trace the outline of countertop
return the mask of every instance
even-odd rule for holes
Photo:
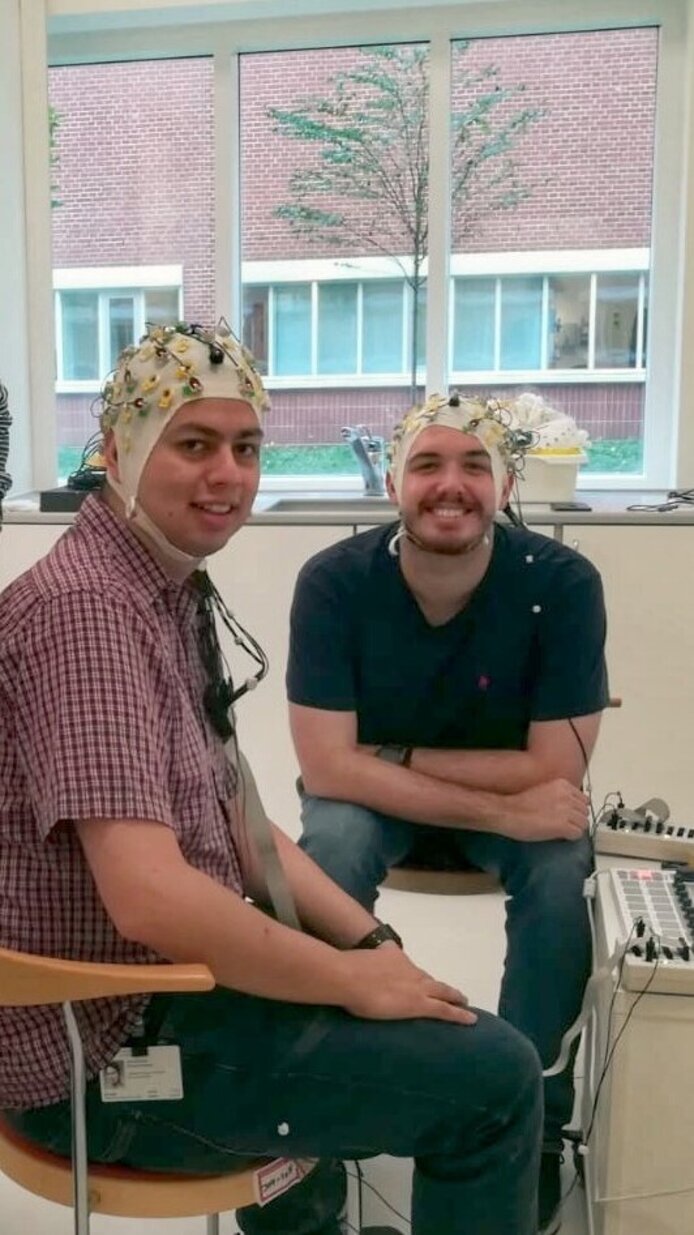
[[[357,491],[285,491],[259,492],[248,523],[253,526],[301,526],[342,525],[349,526],[387,523],[397,517],[394,507],[387,501],[375,508],[373,499],[366,499]],[[663,525],[673,526],[694,524],[694,504],[667,511],[649,509],[629,510],[630,506],[637,505],[649,507],[661,505],[666,499],[665,492],[624,491],[580,491],[576,500],[585,502],[591,507],[591,511],[558,511],[543,503],[524,503],[523,516],[525,524],[557,527],[583,525]],[[68,525],[75,519],[73,512],[41,512],[38,507],[38,493],[7,499],[3,506],[3,519],[6,524]],[[289,502],[299,502],[300,509],[285,509]],[[272,509],[280,501],[284,509]]]

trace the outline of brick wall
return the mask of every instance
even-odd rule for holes
[[[651,175],[656,75],[657,33],[653,28],[484,39],[471,42],[466,52],[454,59],[453,110],[465,104],[464,77],[495,65],[501,86],[525,85],[524,92],[499,109],[510,114],[525,106],[541,108],[547,113],[521,137],[514,152],[521,182],[531,189],[531,197],[514,209],[481,217],[472,233],[454,235],[454,251],[473,251],[521,249],[630,247],[650,244]],[[249,55],[242,60],[243,186],[244,257],[258,259],[335,255],[332,246],[294,238],[285,222],[274,217],[275,206],[287,198],[286,183],[293,166],[311,166],[316,160],[315,143],[290,142],[273,133],[266,107],[288,108],[298,100],[321,95],[335,72],[348,70],[361,60],[352,48]],[[339,208],[342,203],[326,201],[326,206]]]
[[[272,392],[272,407],[266,423],[266,440],[271,444],[339,442],[341,427],[346,424],[364,423],[374,432],[389,436],[393,426],[410,406],[409,389],[368,388],[278,391]],[[642,430],[644,386],[638,383],[617,384],[541,386],[537,388],[553,406],[568,411],[594,440],[639,437]],[[97,427],[87,397],[60,395],[57,400],[61,444],[80,447]],[[485,390],[476,387],[468,393],[481,395],[514,396],[518,391],[498,385]]]
[[[191,320],[209,321],[214,311],[214,220],[212,66],[210,59],[184,60],[58,68],[50,69],[50,99],[60,118],[57,136],[59,164],[54,176],[61,205],[53,210],[53,263],[55,267],[179,264],[183,266],[185,311]]]

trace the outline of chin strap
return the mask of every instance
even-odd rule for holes
[[[387,546],[390,556],[399,558],[399,542],[404,538],[422,552],[438,556],[452,557],[457,556],[467,556],[483,545],[488,546],[491,540],[488,530],[473,543],[463,546],[458,550],[439,550],[431,548],[420,541],[411,531],[404,522],[401,522]]]

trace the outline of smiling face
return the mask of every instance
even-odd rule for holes
[[[144,511],[172,545],[193,557],[203,558],[221,549],[248,518],[258,488],[260,446],[263,435],[255,413],[249,404],[238,399],[220,398],[203,398],[184,403],[166,426],[152,450],[142,473],[138,490],[138,501]],[[107,466],[117,474],[118,465],[115,444],[112,439],[106,445]]]
[[[401,517],[412,538],[423,548],[431,552],[455,555],[466,552],[480,542],[491,525],[497,510],[506,504],[512,483],[510,475],[505,482],[498,502],[490,456],[477,437],[446,426],[432,425],[417,436],[406,459],[399,501]],[[391,498],[397,501],[392,480],[389,476],[388,485]]]

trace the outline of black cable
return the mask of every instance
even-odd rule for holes
[[[568,718],[568,722],[579,746],[583,760],[584,770],[583,781],[589,804],[590,823],[588,834],[592,857],[592,867],[595,868],[595,855],[594,836],[597,825],[597,819],[593,802],[593,793],[588,756],[584,743],[572,718]]]
[[[269,669],[269,661],[262,647],[239,622],[228,608],[206,571],[198,570],[191,575],[191,581],[198,594],[198,632],[201,657],[208,679],[204,694],[205,710],[218,735],[226,742],[235,730],[233,716],[230,712],[233,704],[265,678]],[[219,616],[238,646],[259,666],[254,675],[235,690],[229,664],[220,644],[214,615]]]
[[[405,1223],[409,1228],[411,1225],[410,1219],[395,1208],[382,1194],[366,1177],[360,1167],[362,1184],[371,1190],[393,1215]],[[351,1178],[359,1178],[359,1176],[347,1172]]]
[[[601,1089],[610,1066],[612,1056],[609,1049],[613,1010],[620,984],[626,955],[637,924],[634,923],[625,944],[616,981],[613,990],[608,1011],[606,1033],[606,1045],[601,1072],[592,1106],[588,1131],[580,1139],[581,1144],[587,1145],[592,1131]],[[574,1164],[574,1175],[566,1192],[562,1195],[559,1206],[559,1212],[563,1209],[571,1196],[580,1178],[578,1167]]]
[[[358,1184],[358,1229],[361,1233],[363,1225],[363,1173],[361,1165],[356,1159],[354,1163],[355,1166]]]
[[[91,491],[101,489],[106,476],[106,470],[103,464],[97,465],[90,465],[89,460],[93,457],[100,454],[103,446],[103,433],[99,430],[90,436],[83,447],[79,463],[74,472],[69,475],[67,483],[69,488],[74,489]]]

